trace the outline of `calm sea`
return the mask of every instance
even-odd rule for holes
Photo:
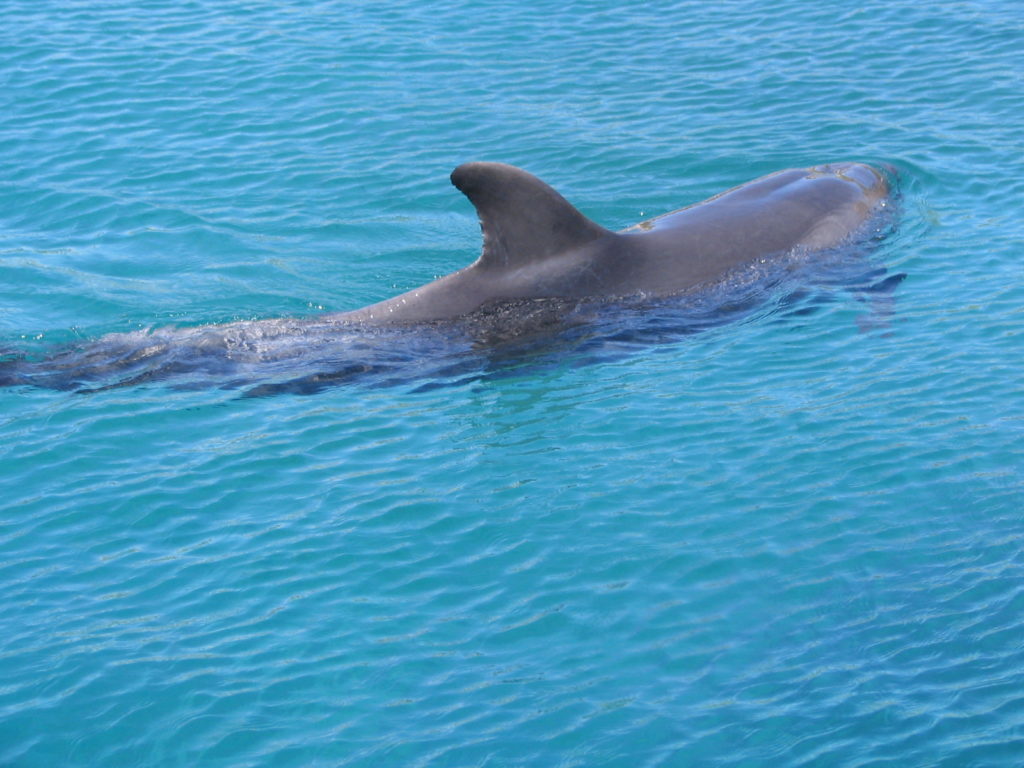
[[[766,308],[703,332],[637,344],[594,362],[566,356],[464,383],[332,387],[315,395],[239,399],[237,390],[138,386],[85,396],[15,387],[0,393],[0,766],[60,766],[488,766],[1021,766],[1024,756],[1024,9],[1018,1],[833,3],[411,2],[247,0],[3,0],[0,24],[0,348],[38,351],[116,331],[356,309],[468,264],[480,250],[476,215],[446,177],[459,162],[480,158],[518,164],[549,181],[593,219],[617,229],[781,168],[852,159],[891,166],[900,175],[900,214],[871,260],[906,277],[882,308],[849,291]]]

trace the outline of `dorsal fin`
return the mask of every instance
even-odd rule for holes
[[[483,248],[478,264],[487,269],[513,269],[583,245],[609,232],[587,218],[550,186],[534,176],[514,166],[490,162],[470,162],[459,166],[451,174],[451,182],[467,196],[477,210],[483,236]]]

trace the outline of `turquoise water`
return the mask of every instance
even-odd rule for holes
[[[872,260],[908,276],[883,310],[847,291],[790,312],[778,303],[706,332],[647,343],[587,365],[571,357],[449,386],[338,386],[313,395],[239,400],[235,391],[141,386],[85,396],[15,387],[0,394],[0,766],[1018,766],[1024,759],[1024,308],[1024,57],[1024,12],[1018,2],[649,4],[578,3],[152,2],[7,0],[0,29],[0,346],[37,351],[115,331],[355,309],[468,264],[480,249],[476,217],[446,175],[470,158],[509,161],[542,176],[598,222],[617,229],[780,168],[849,159],[892,165],[901,175],[900,219]]]

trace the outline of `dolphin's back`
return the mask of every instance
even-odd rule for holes
[[[746,263],[798,249],[812,251],[835,247],[851,237],[887,195],[890,188],[884,176],[868,165],[849,163],[781,171],[719,194],[703,202],[640,223],[618,233],[623,240],[622,251],[636,254],[631,289],[662,295],[675,293],[713,280]]]
[[[883,175],[862,163],[843,163],[777,172],[732,189],[696,204],[614,233],[589,220],[549,185],[521,169],[499,163],[471,162],[454,169],[451,182],[467,196],[477,210],[484,242],[479,259],[468,267],[406,293],[339,317],[352,322],[416,322],[456,318],[495,302],[543,298],[567,299],[676,294],[719,279],[743,264],[797,249],[824,249],[838,244],[855,232],[889,190]]]

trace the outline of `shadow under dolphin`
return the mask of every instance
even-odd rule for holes
[[[588,219],[550,186],[521,169],[499,163],[473,162],[456,167],[450,179],[476,207],[483,236],[482,253],[472,265],[396,297],[360,309],[305,318],[282,318],[109,334],[91,342],[68,346],[41,359],[15,354],[0,358],[0,386],[27,385],[82,393],[165,380],[177,387],[243,388],[250,397],[288,392],[307,394],[344,382],[366,380],[379,383],[460,381],[493,375],[571,348],[583,360],[599,338],[603,347],[624,333],[640,344],[685,335],[741,317],[796,271],[833,253],[832,263],[856,263],[859,259],[833,257],[844,250],[863,251],[886,229],[886,213],[892,209],[888,176],[864,163],[838,163],[776,172],[726,191],[704,201],[613,233]],[[862,265],[836,282],[867,294],[889,291],[903,276],[884,278],[884,270],[864,272]]]

